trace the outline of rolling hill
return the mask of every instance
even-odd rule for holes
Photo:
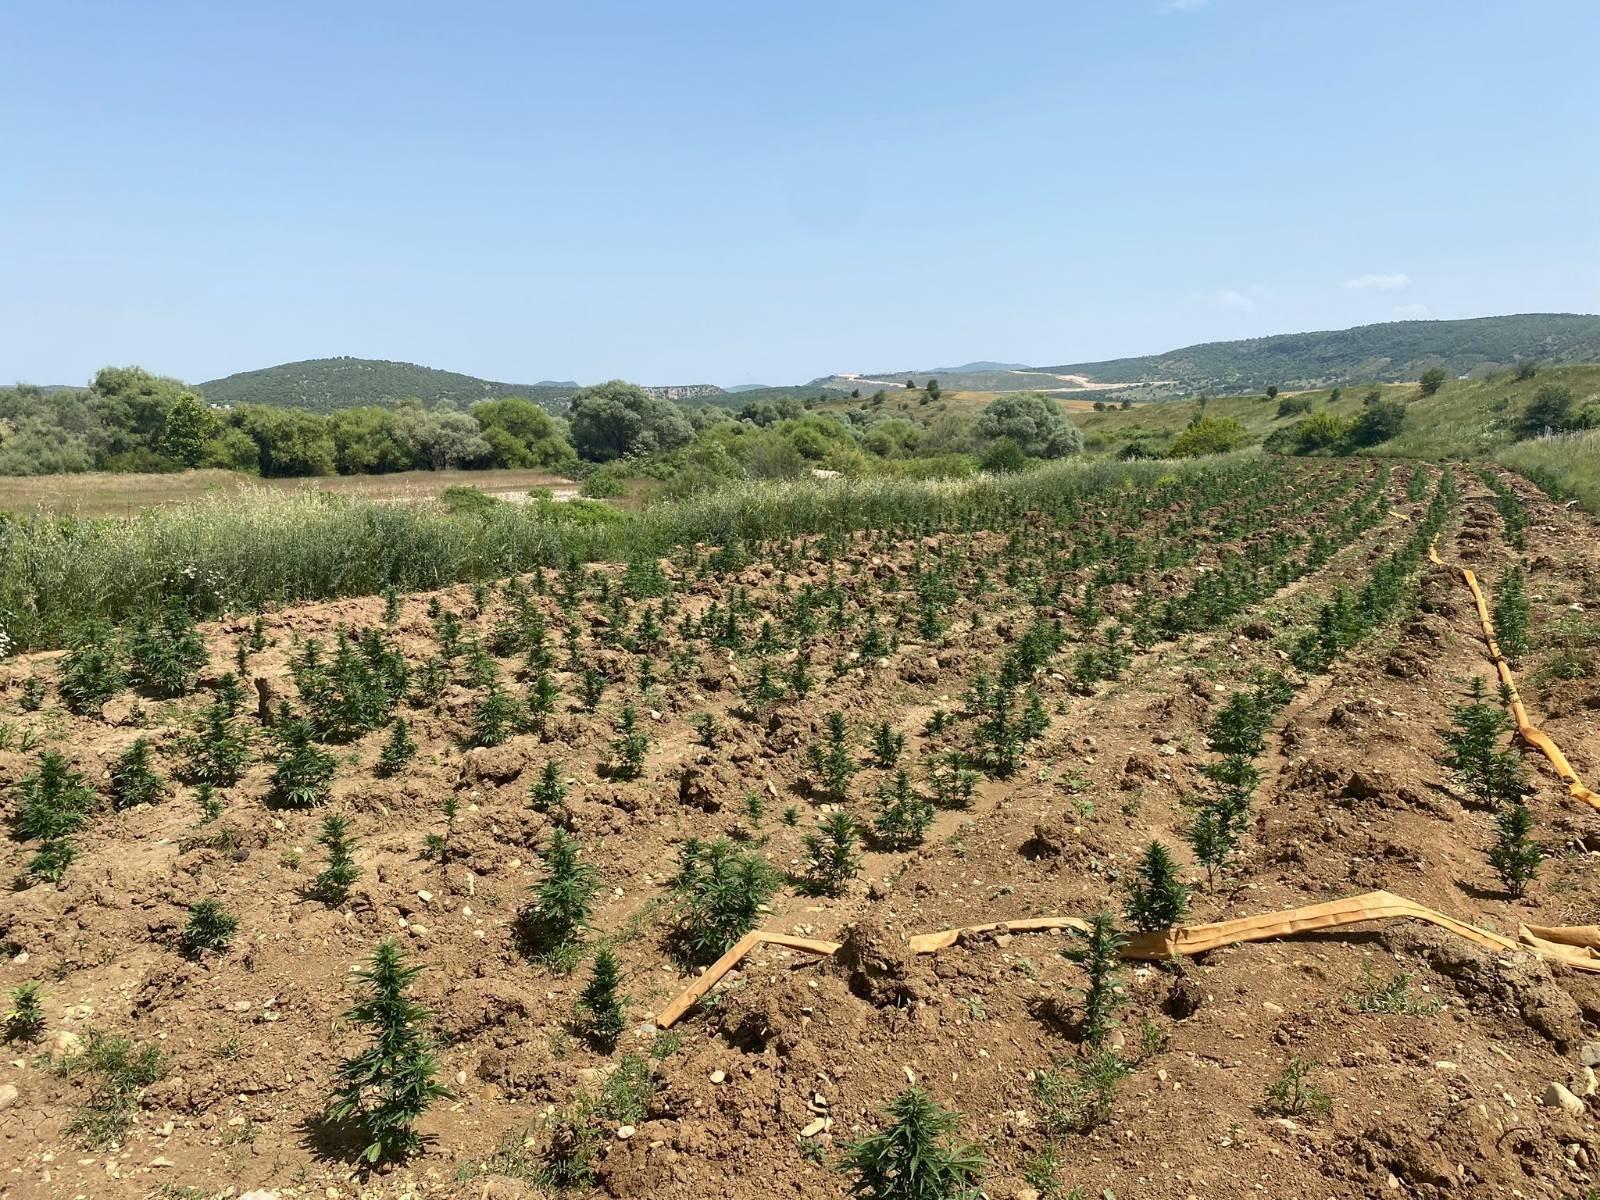
[[[519,396],[556,409],[579,386],[575,383],[546,381],[535,384],[504,383],[409,363],[346,357],[297,361],[199,383],[197,390],[211,403],[236,405],[253,404],[281,407],[291,406],[323,411],[416,398],[429,405],[447,399],[463,405],[484,399]]]
[[[1199,344],[1156,355],[1038,368],[1054,374],[1081,375],[1100,383],[1131,384],[1170,381],[1189,391],[1256,391],[1275,384],[1281,388],[1302,388],[1354,382],[1389,382],[1412,379],[1435,365],[1454,377],[1530,359],[1552,364],[1600,362],[1600,316],[1568,314],[1520,314],[1462,320],[1400,321],[1351,328]]]
[[[1259,391],[1270,385],[1293,389],[1362,382],[1391,382],[1415,379],[1427,368],[1438,366],[1454,377],[1530,359],[1550,364],[1600,362],[1600,316],[1569,314],[1523,314],[1459,320],[1402,321],[1323,331],[1198,344],[1159,354],[1117,359],[1030,367],[998,362],[976,362],[945,370],[908,370],[827,376],[827,385],[874,387],[935,378],[946,391],[1007,391],[1039,389],[1063,393],[1082,392],[1086,383],[1106,388],[1139,387],[1145,394]]]

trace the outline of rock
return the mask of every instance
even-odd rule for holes
[[[1586,1042],[1579,1049],[1579,1060],[1584,1067],[1593,1067],[1600,1066],[1600,1042]]]
[[[522,773],[526,764],[526,751],[516,745],[509,743],[494,747],[478,747],[467,751],[462,760],[463,778],[472,782],[502,784],[515,779]]]
[[[841,948],[829,962],[832,969],[844,975],[852,993],[879,1008],[906,1008],[925,998],[929,991],[931,969],[919,962],[896,933],[878,922],[863,920],[847,927],[841,939]]]
[[[1583,1102],[1562,1084],[1552,1081],[1541,1096],[1540,1103],[1547,1107],[1559,1108],[1573,1116],[1582,1116],[1585,1110]]]
[[[1600,1093],[1600,1084],[1593,1069],[1583,1065],[1569,1083],[1569,1090],[1579,1098],[1593,1097]]]
[[[616,1133],[617,1140],[627,1140],[633,1137],[636,1132],[635,1126],[631,1125],[622,1125],[617,1128]]]
[[[715,1070],[709,1076],[711,1084],[722,1084],[726,1078],[725,1072],[721,1070]]]
[[[77,1034],[71,1031],[64,1030],[59,1032],[55,1040],[54,1047],[56,1053],[65,1056],[71,1056],[81,1053],[83,1046],[82,1038]]]
[[[822,1132],[831,1126],[832,1122],[831,1118],[823,1117],[817,1117],[806,1124],[799,1133],[802,1138],[811,1138]]]
[[[0,1086],[0,1112],[13,1106],[19,1098],[19,1090],[15,1084],[7,1083]]]
[[[277,1191],[261,1190],[251,1190],[240,1195],[237,1200],[280,1200],[280,1195]]]

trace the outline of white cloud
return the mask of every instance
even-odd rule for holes
[[[1345,280],[1343,286],[1346,290],[1357,291],[1390,291],[1404,289],[1410,285],[1409,276],[1403,273],[1371,273]]]
[[[1395,306],[1393,310],[1393,315],[1396,319],[1407,320],[1425,319],[1431,314],[1427,305],[1422,303],[1409,303]]]
[[[1217,307],[1231,311],[1252,312],[1258,308],[1257,298],[1262,291],[1258,287],[1244,290],[1228,288],[1218,290],[1211,294],[1210,300]]]

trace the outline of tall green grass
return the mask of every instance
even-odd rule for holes
[[[494,504],[479,512],[453,512],[439,503],[385,504],[325,493],[248,493],[149,510],[130,520],[82,520],[41,515],[0,520],[0,632],[18,649],[61,645],[84,620],[99,616],[119,623],[153,610],[167,594],[182,594],[203,615],[239,612],[270,604],[377,593],[389,585],[408,592],[576,561],[624,560],[638,554],[661,555],[680,545],[866,529],[901,529],[911,533],[1004,526],[1028,510],[1062,514],[1103,489],[1153,486],[1160,478],[1222,468],[1212,464],[1082,462],[1051,465],[1022,475],[947,481],[865,479],[748,484],[678,502],[657,504],[633,516],[596,504]]]
[[[1581,433],[1559,435],[1519,442],[1501,449],[1495,456],[1499,463],[1522,474],[1551,496],[1563,500],[1574,500],[1588,512],[1600,515],[1600,429]]]

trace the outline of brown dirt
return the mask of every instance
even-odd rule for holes
[[[267,766],[259,763],[225,798],[232,849],[197,835],[193,788],[171,784],[165,803],[97,816],[63,882],[15,891],[0,909],[0,985],[46,979],[48,1027],[39,1046],[9,1045],[0,1076],[19,1096],[0,1116],[0,1197],[212,1195],[261,1187],[285,1196],[528,1196],[549,1113],[590,1092],[627,1055],[646,1056],[656,1087],[630,1137],[602,1127],[594,1195],[840,1197],[849,1183],[831,1164],[910,1078],[928,1087],[985,1149],[988,1196],[1027,1196],[1024,1165],[1048,1143],[1033,1078],[1078,1054],[1075,1002],[1083,978],[1057,934],[981,937],[920,959],[904,952],[906,935],[989,920],[1116,907],[1138,850],[1158,836],[1185,861],[1186,802],[1203,789],[1208,719],[1259,667],[1283,667],[1284,633],[1340,582],[1356,582],[1406,531],[1389,519],[1322,568],[1218,630],[1158,646],[1092,695],[1074,694],[1062,673],[1039,679],[1054,722],[1012,780],[984,780],[970,809],[940,812],[922,848],[872,854],[840,900],[780,891],[763,927],[846,942],[835,961],[767,947],[669,1036],[649,1020],[688,980],[664,946],[663,887],[682,839],[739,833],[782,869],[798,867],[812,812],[801,759],[830,709],[844,710],[858,736],[880,718],[907,732],[910,763],[949,743],[920,732],[935,707],[950,708],[1033,616],[1019,585],[949,605],[938,641],[919,645],[911,628],[882,664],[853,663],[825,621],[814,651],[815,692],[751,722],[736,714],[750,661],[709,652],[650,699],[651,750],[643,780],[618,782],[600,774],[623,685],[613,682],[598,717],[563,707],[547,742],[529,732],[493,749],[461,750],[472,693],[453,685],[432,708],[403,710],[423,751],[398,780],[373,777],[382,730],[341,748],[332,808],[351,817],[364,875],[339,909],[305,899],[320,814],[264,807]],[[1582,1196],[1600,1170],[1593,1101],[1581,1117],[1539,1103],[1548,1085],[1581,1076],[1579,1053],[1600,1017],[1600,982],[1475,949],[1429,929],[1398,925],[1225,949],[1188,963],[1128,966],[1119,1035],[1132,1070],[1105,1125],[1061,1139],[1064,1189],[1126,1197]],[[1493,678],[1468,597],[1447,569],[1424,568],[1418,608],[1303,686],[1273,731],[1243,857],[1215,891],[1196,888],[1192,918],[1217,920],[1382,887],[1490,928],[1595,921],[1600,815],[1573,805],[1540,760],[1527,758],[1539,833],[1554,855],[1525,900],[1506,897],[1485,857],[1493,823],[1440,764],[1443,730],[1471,675]],[[398,936],[427,968],[416,988],[446,1039],[439,1056],[456,1097],[425,1116],[426,1151],[404,1166],[362,1177],[318,1116],[337,1062],[361,1042],[338,1018],[351,1002],[347,973],[384,936]],[[604,881],[594,928],[614,940],[625,967],[630,1024],[615,1055],[596,1054],[564,1030],[587,969],[566,978],[519,955],[511,927],[533,884],[551,821],[529,808],[527,786],[550,756],[573,778],[569,821]],[[85,1151],[66,1130],[83,1085],[54,1077],[36,1056],[95,1029],[162,1043],[171,1070],[143,1095],[132,1131],[113,1149]],[[113,701],[102,720],[18,710],[22,679],[58,669],[44,656],[5,668],[5,720],[69,754],[98,787],[115,757],[141,732],[156,739],[163,772],[202,699]],[[1517,483],[1533,518],[1527,537],[1535,635],[1600,595],[1596,525]],[[1546,650],[1519,671],[1530,708],[1593,787],[1600,770],[1600,687],[1593,676],[1561,688],[1534,683]],[[899,544],[860,540],[834,564],[852,605],[924,561],[984,552],[1004,569],[1005,536],[978,533]],[[293,641],[379,621],[381,601],[355,598],[269,614],[270,646],[249,669],[290,700]],[[1512,560],[1488,491],[1461,470],[1462,506],[1439,551],[1493,583]],[[822,587],[830,565],[805,556],[793,564],[759,562],[732,578],[690,580],[681,606],[697,614],[742,587],[760,609],[806,579]],[[217,895],[241,921],[230,952],[193,963],[175,953],[187,903]],[[1265,1091],[1293,1055],[1311,1060],[1332,1107],[1326,1116],[1270,1112]],[[444,871],[417,854],[448,793],[461,799],[457,861]],[[415,666],[433,647],[426,595],[405,598],[395,637]],[[1362,1013],[1355,996],[1400,971],[1425,1013]],[[1215,544],[1140,581],[1156,595],[1174,595],[1219,561]],[[601,607],[585,602],[583,656],[617,678],[636,678],[636,659],[595,641]],[[492,620],[462,587],[437,598],[485,633]],[[690,717],[717,712],[726,734],[714,751],[697,746]],[[0,750],[0,783],[15,784],[38,756]],[[220,673],[242,623],[207,627]],[[865,770],[852,787],[861,812],[883,772]],[[749,790],[768,798],[760,827],[743,810]],[[9,843],[0,868],[19,872],[30,851]],[[558,656],[560,609],[545,598]],[[1070,596],[1089,576],[1068,571]]]

